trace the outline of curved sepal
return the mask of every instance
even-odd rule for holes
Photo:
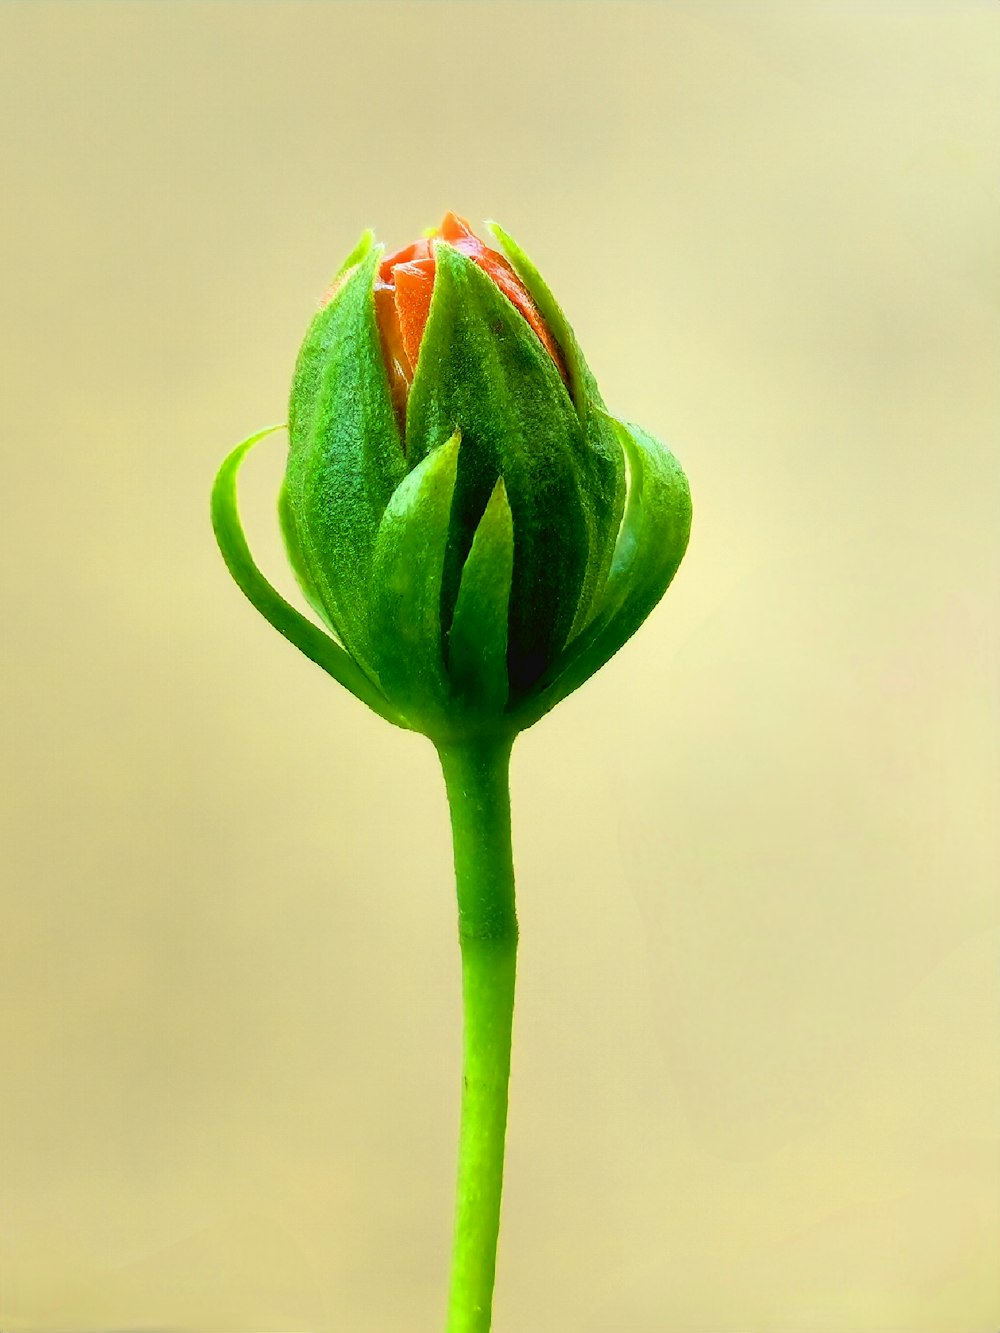
[[[280,424],[256,433],[237,446],[223,462],[213,485],[211,504],[212,524],[221,553],[236,584],[265,619],[298,649],[380,716],[402,727],[408,724],[345,650],[286,601],[266,579],[250,553],[239,515],[237,496],[237,475],[245,456],[257,442],[281,428]]]
[[[448,685],[444,664],[441,616],[441,587],[461,436],[457,430],[448,441],[430,453],[405,477],[391,497],[376,535],[372,574],[370,635],[381,687],[405,713],[425,724],[447,707]]]
[[[580,455],[580,467],[587,499],[588,535],[590,550],[586,578],[569,636],[569,644],[592,621],[609,573],[622,520],[626,494],[625,470],[622,449],[607,415],[591,403],[583,422],[584,440]]]
[[[600,669],[636,631],[663,596],[687,548],[691,522],[691,502],[688,481],[676,458],[657,440],[639,427],[608,417],[628,459],[630,474],[629,495],[608,578],[589,627],[569,646],[554,667],[548,682],[527,711],[530,725]]]
[[[448,672],[455,697],[480,712],[501,714],[506,705],[509,691],[507,662],[509,605],[513,564],[513,522],[504,484],[499,478],[475,535],[469,556],[464,567],[448,640]]]

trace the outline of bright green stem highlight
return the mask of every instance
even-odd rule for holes
[[[512,737],[439,747],[451,814],[458,901],[464,1016],[463,1086],[454,1243],[447,1333],[489,1333],[501,1202],[517,942],[509,799],[509,765]]]

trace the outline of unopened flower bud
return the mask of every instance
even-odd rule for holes
[[[488,246],[451,212],[438,230],[385,258],[369,233],[351,254],[306,336],[296,367],[289,414],[290,450],[280,509],[289,556],[304,593],[344,648],[364,689],[335,673],[388,717],[440,739],[527,727],[602,665],[636,629],[664,592],[685,551],[690,521],[690,493],[674,456],[644,432],[609,415],[564,315],[528,258],[499,227],[492,228],[506,254]]]

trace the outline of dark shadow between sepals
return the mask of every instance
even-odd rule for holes
[[[688,481],[677,459],[651,435],[639,428],[602,413],[612,426],[629,463],[630,479],[628,498],[609,573],[589,626],[568,645],[531,699],[510,710],[521,730],[532,725],[593,675],[628,641],[661,599],[682,560],[689,539],[692,509]]]

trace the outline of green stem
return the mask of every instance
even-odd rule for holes
[[[458,903],[464,1018],[463,1082],[456,1210],[447,1333],[489,1333],[501,1202],[517,939],[510,823],[509,765],[512,737],[438,747],[451,811]]]

